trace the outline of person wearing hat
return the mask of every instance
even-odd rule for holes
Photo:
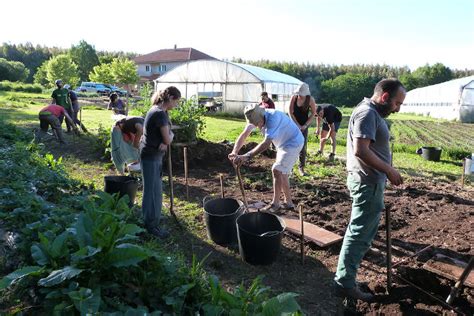
[[[320,135],[320,146],[318,152],[318,156],[323,154],[324,147],[329,138],[331,139],[332,149],[331,153],[329,155],[329,160],[333,160],[335,155],[336,145],[336,133],[338,132],[342,119],[342,114],[337,107],[331,104],[323,105],[318,105],[316,111],[317,119],[317,123],[316,136]],[[322,128],[321,130],[321,122],[323,121]]]
[[[52,99],[51,103],[54,104],[58,105],[64,108],[70,117],[73,117],[71,102],[68,89],[64,88],[63,83],[61,79],[59,79],[55,81],[55,83],[57,87],[58,88],[54,90],[51,95]],[[71,132],[72,126],[68,120],[66,120],[67,132]],[[62,125],[62,120],[61,123]]]
[[[304,169],[306,160],[307,145],[308,129],[312,122],[312,121],[316,114],[316,104],[314,99],[310,93],[309,87],[305,82],[296,89],[292,98],[290,102],[289,112],[290,116],[300,130],[304,138],[304,145],[300,153],[299,158],[299,172],[301,176],[305,175]]]
[[[245,107],[244,114],[249,125],[252,124],[261,130],[264,135],[264,140],[251,150],[241,156],[237,154],[246,139],[241,140],[240,146],[234,146],[233,150],[229,155],[229,159],[236,165],[240,165],[244,162],[248,162],[255,156],[269,148],[270,144],[274,144],[277,152],[276,159],[272,167],[273,183],[273,197],[271,203],[263,209],[274,212],[282,208],[289,209],[294,208],[290,190],[289,177],[304,143],[304,139],[297,125],[283,112],[272,109],[265,109],[256,104],[252,104]],[[284,196],[284,203],[280,205],[280,198],[282,191]]]

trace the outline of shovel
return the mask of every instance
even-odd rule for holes
[[[172,170],[171,149],[171,145],[168,145],[168,173],[170,192],[170,207],[169,209],[171,214],[180,228],[181,228],[181,226],[177,217],[174,211],[174,198],[173,181]]]
[[[236,171],[239,182],[240,189],[242,194],[243,200],[244,205],[246,209],[248,209],[248,205],[246,197],[243,183],[242,178],[240,171],[240,166],[234,166]]]

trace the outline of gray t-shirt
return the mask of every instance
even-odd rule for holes
[[[390,134],[386,121],[380,116],[371,100],[365,97],[364,99],[354,110],[349,121],[347,139],[347,171],[354,177],[364,183],[380,183],[386,181],[386,174],[371,167],[366,164],[354,155],[353,142],[354,138],[363,138],[372,140],[369,147],[380,159],[389,164],[391,163],[391,156],[389,144]]]

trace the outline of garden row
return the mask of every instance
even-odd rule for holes
[[[56,159],[39,146],[28,143],[28,136],[14,126],[0,120],[0,228],[1,236],[9,236],[8,241],[0,239],[0,252],[5,254],[0,262],[0,314],[13,314],[19,312],[46,314],[83,314],[100,312],[105,315],[119,315],[135,313],[194,315],[198,313],[208,315],[275,315],[283,313],[298,314],[299,307],[293,293],[285,293],[272,297],[269,289],[261,286],[259,277],[248,287],[239,286],[230,293],[223,289],[215,276],[207,275],[203,269],[203,262],[194,259],[189,267],[181,257],[167,251],[166,246],[149,241],[139,223],[135,211],[127,206],[127,196],[121,199],[98,191],[68,177],[60,159]]]

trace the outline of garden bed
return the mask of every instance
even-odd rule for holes
[[[453,282],[422,269],[423,264],[436,254],[440,253],[467,262],[469,256],[474,253],[472,231],[472,225],[469,220],[474,214],[474,204],[472,188],[462,190],[458,184],[435,181],[431,179],[410,178],[400,187],[388,186],[385,196],[386,205],[391,211],[392,223],[393,263],[403,260],[431,244],[429,249],[400,265],[396,269],[397,274],[444,300],[448,295]],[[189,243],[187,239],[180,246],[201,256],[212,253],[208,261],[208,268],[231,286],[261,274],[265,274],[264,283],[277,291],[292,291],[300,294],[298,300],[308,315],[324,312],[333,314],[341,311],[342,301],[334,295],[331,285],[337,261],[340,243],[323,250],[312,244],[306,244],[306,264],[301,267],[299,251],[299,240],[287,234],[283,241],[284,247],[277,261],[268,267],[254,267],[240,261],[237,248],[224,248],[209,241]],[[385,250],[385,227],[383,216],[378,234],[372,248],[365,257],[358,275],[358,281],[364,282],[373,293],[377,294],[377,301],[370,304],[360,302],[351,309],[360,313],[382,312],[386,314],[401,313],[451,313],[446,308],[410,286],[396,280],[391,296],[385,296],[386,277]],[[310,177],[303,181],[298,178],[292,178],[292,190],[296,204],[303,203],[305,220],[333,232],[343,235],[350,216],[351,202],[344,180],[336,178],[316,179]],[[232,165],[226,158],[231,149],[228,143],[215,144],[202,142],[197,146],[188,149],[189,165],[189,196],[192,201],[199,203],[205,195],[220,193],[219,173],[225,174],[225,196],[241,199],[241,195]],[[253,160],[252,165],[241,167],[248,200],[270,202],[272,193],[270,168],[274,160],[262,154]],[[184,200],[185,193],[181,154],[178,150],[174,154],[175,196]],[[461,311],[467,313],[474,307],[473,289],[465,288],[460,298],[453,303]],[[286,211],[285,215],[299,216],[296,211]],[[201,213],[194,219],[200,223],[204,223]],[[201,225],[198,234],[205,236],[205,228]],[[178,207],[177,212],[179,217],[187,216]]]

